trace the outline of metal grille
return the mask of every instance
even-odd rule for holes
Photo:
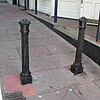
[[[9,93],[5,93],[4,96],[4,100],[26,100],[26,99],[22,94],[22,92],[18,91],[19,92]]]

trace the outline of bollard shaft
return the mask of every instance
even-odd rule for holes
[[[75,74],[78,74],[83,72],[83,69],[81,61],[82,63],[82,53],[84,41],[85,30],[86,26],[87,19],[85,17],[81,17],[79,20],[79,33],[78,37],[77,46],[75,58],[75,61],[71,67],[71,71]]]
[[[57,21],[57,17],[58,5],[58,0],[55,0],[55,4],[54,15],[54,23],[58,22]]]
[[[35,14],[37,14],[37,0],[35,0]]]
[[[27,9],[26,4],[26,0],[24,0],[24,9],[26,10]]]
[[[21,31],[20,29],[21,35],[21,41],[22,55],[22,71],[20,75],[21,84],[24,85],[30,83],[32,83],[32,79],[31,72],[29,70],[29,47],[28,38],[29,28],[30,22],[29,21],[25,19],[25,20],[20,21],[19,23],[21,27]]]

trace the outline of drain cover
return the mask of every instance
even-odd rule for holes
[[[23,96],[22,92],[18,91],[19,92],[9,93],[5,93],[4,96],[4,100],[25,100],[27,99]]]

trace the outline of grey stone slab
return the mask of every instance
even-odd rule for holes
[[[0,51],[0,56],[1,54],[0,60],[16,60],[21,59],[19,54],[17,50],[18,49],[12,49],[14,48],[11,49],[10,47],[9,49],[1,50]]]
[[[30,28],[30,32],[38,32],[38,30],[33,26],[34,27]]]
[[[96,63],[91,60],[90,61],[89,63],[83,63],[84,73],[80,74],[75,76],[76,80],[81,84],[83,84],[95,81],[95,80],[100,79],[100,66],[96,64]]]
[[[44,70],[53,69],[57,67],[52,63],[48,57],[44,55],[45,56],[37,57],[30,57],[30,70],[33,71]]]
[[[62,44],[56,45],[48,45],[47,48],[54,54],[64,54],[70,52],[75,52],[75,48],[73,46],[63,43]]]
[[[32,31],[30,34],[29,32],[28,38],[31,39],[36,39],[37,38],[34,33],[32,35]]]
[[[62,38],[60,36],[56,36],[53,34],[51,34],[55,36],[53,37],[51,37],[50,40],[54,42],[55,45],[59,44],[66,43],[66,44],[71,46],[71,44],[70,44]],[[56,34],[56,33],[55,32],[55,34]]]
[[[50,45],[55,44],[50,40],[48,39],[50,38],[40,38],[36,39],[31,39],[30,42],[30,46],[39,46]]]
[[[7,30],[0,30],[0,36],[2,37],[3,36],[7,36]]]
[[[17,40],[21,40],[21,34],[19,33],[20,34],[16,34],[15,36]]]
[[[3,60],[5,61],[0,61],[0,66],[2,70],[5,75],[15,75],[20,73],[22,68],[21,61],[22,60]]]
[[[75,89],[74,88],[75,93],[79,96],[81,100],[100,100],[100,90],[95,84],[91,82],[91,83],[80,85]]]
[[[33,84],[35,85],[38,92],[39,93],[45,93],[56,90],[66,87],[70,87],[74,85],[78,84],[78,83],[74,78],[73,74],[69,71],[63,68],[59,68],[59,69],[48,70],[44,71],[33,72],[32,74],[33,80]]]
[[[65,89],[61,89],[56,91],[43,94],[32,97],[28,97],[27,100],[80,100],[77,95],[73,92],[69,92],[65,87]]]
[[[17,40],[16,35],[8,35],[9,42],[10,41],[16,41]]]
[[[48,49],[46,46],[37,46],[35,47],[31,47],[29,48],[30,50],[29,49],[30,53],[31,58],[32,57],[36,56],[37,57],[45,55],[52,55],[52,54]]]
[[[15,45],[10,41],[3,41],[1,42],[0,43],[0,49],[4,49],[15,48]]]
[[[12,42],[16,49],[17,48],[21,48],[21,40],[16,40],[18,41],[12,41]]]
[[[98,80],[94,80],[94,82],[100,89],[100,79]]]
[[[2,30],[6,30],[6,27],[3,25],[0,26],[0,32]]]
[[[8,36],[4,35],[6,36],[0,36],[0,42],[4,42],[9,41]]]
[[[46,37],[54,37],[54,34],[52,34],[48,31],[44,31],[46,32],[34,32],[34,34],[37,38]]]
[[[90,82],[94,81],[98,79],[100,79],[100,75],[99,71],[100,73],[100,68],[97,64],[93,63],[86,63],[88,64],[83,64],[84,69],[84,73],[80,74],[81,75],[76,75],[75,77],[77,81],[81,84]]]
[[[8,29],[7,31],[9,36],[9,34],[15,35],[19,33],[19,30],[15,29]]]
[[[70,57],[70,56],[69,52],[68,54],[64,54],[54,55],[49,56],[50,60],[58,67],[63,67],[70,66],[74,63],[73,62]]]

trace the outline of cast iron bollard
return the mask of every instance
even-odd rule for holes
[[[24,9],[26,10],[27,9],[26,6],[26,0],[24,0]]]
[[[32,79],[31,72],[29,70],[29,48],[28,39],[29,27],[30,23],[27,19],[23,19],[23,20],[19,22],[19,23],[21,27],[21,31],[20,29],[21,35],[21,39],[22,53],[22,73],[21,71],[20,76],[21,84],[24,85],[30,83],[32,83]]]
[[[18,0],[18,7],[20,7],[20,0]]]
[[[37,14],[37,0],[35,0],[35,14]]]
[[[99,42],[100,42],[100,11],[99,13],[99,17],[97,30],[96,41]]]
[[[57,23],[57,18],[58,6],[58,0],[55,0],[55,4],[54,13],[54,23]]]
[[[75,62],[74,62],[72,66],[71,64],[71,72],[75,74],[78,74],[83,72],[83,69],[81,61],[82,61],[82,54],[84,39],[85,31],[87,19],[85,17],[81,17],[79,20],[79,32],[77,44],[76,54],[75,58]]]

